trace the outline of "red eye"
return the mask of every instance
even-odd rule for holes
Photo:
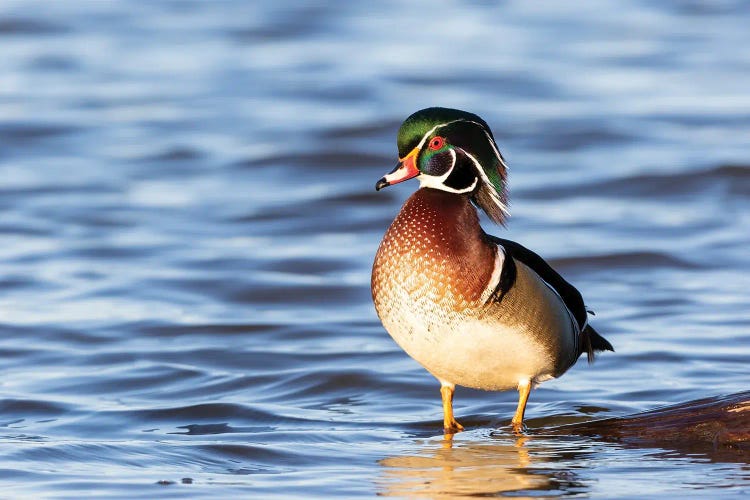
[[[429,148],[436,151],[437,150],[441,149],[444,145],[444,138],[440,137],[441,136],[437,136],[433,138],[432,138],[429,144]]]

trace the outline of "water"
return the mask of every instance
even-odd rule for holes
[[[750,348],[748,281],[750,228],[750,9],[745,2],[589,2],[570,4],[517,2],[276,2],[27,2],[4,2],[0,9],[0,490],[3,497],[273,497],[472,496],[552,497],[737,496],[750,492],[748,456],[700,450],[644,449],[544,433],[550,425],[627,414],[671,403],[747,390]],[[374,182],[394,165],[396,128],[409,113],[433,104],[475,111],[489,122],[510,165],[512,212],[508,230],[484,224],[490,232],[518,240],[542,254],[579,288],[597,314],[593,323],[618,349],[588,368],[584,362],[532,393],[527,415],[530,435],[520,439],[507,431],[517,395],[458,389],[455,413],[468,430],[444,442],[437,383],[390,340],[375,317],[369,290],[370,266],[380,237],[416,184],[408,183],[375,194]]]

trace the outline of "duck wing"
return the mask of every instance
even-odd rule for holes
[[[490,235],[486,235],[489,241],[502,247],[506,257],[504,266],[497,287],[493,295],[497,300],[501,300],[504,295],[512,286],[515,281],[516,272],[514,259],[524,264],[533,271],[558,294],[576,322],[581,333],[581,342],[579,342],[579,355],[586,351],[589,362],[593,362],[594,352],[606,350],[614,351],[612,345],[588,324],[588,313],[580,292],[556,271],[540,256],[517,242]]]

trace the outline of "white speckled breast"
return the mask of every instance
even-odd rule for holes
[[[475,210],[466,197],[423,187],[409,198],[383,238],[374,262],[372,278],[372,292],[376,310],[387,331],[406,352],[440,380],[464,386],[490,390],[514,389],[520,380],[542,381],[560,374],[575,362],[575,329],[567,309],[557,295],[530,269],[517,261],[517,282],[500,303],[485,301],[496,285],[504,253],[484,238]]]

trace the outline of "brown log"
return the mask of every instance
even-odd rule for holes
[[[544,431],[553,434],[573,434],[595,437],[608,441],[615,441],[640,446],[683,448],[700,446],[726,450],[730,449],[742,454],[750,453],[750,390],[730,395],[697,400],[635,414],[630,416],[604,419],[555,427]]]

